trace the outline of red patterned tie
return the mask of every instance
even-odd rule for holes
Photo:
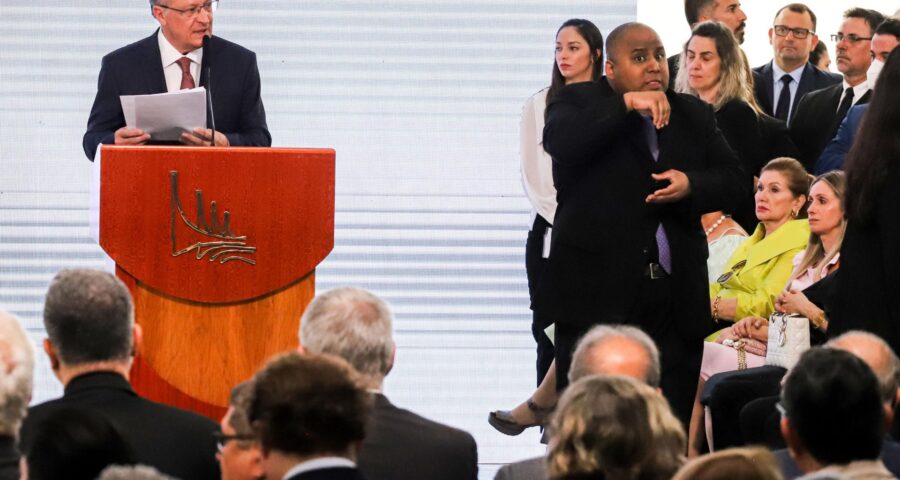
[[[177,61],[182,70],[182,77],[180,87],[180,89],[190,89],[195,88],[195,83],[190,71],[191,60],[187,57],[180,57]]]

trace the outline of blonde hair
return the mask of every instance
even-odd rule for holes
[[[842,215],[839,237],[830,250],[826,251],[819,235],[811,233],[807,247],[803,255],[803,259],[791,275],[791,280],[801,277],[810,267],[815,267],[813,278],[815,282],[821,279],[823,272],[834,257],[839,253],[843,240],[847,222],[846,217]],[[833,170],[819,176],[810,184],[810,190],[815,183],[823,182],[830,188],[840,203],[843,214],[843,200],[846,183],[845,176],[842,171]]]
[[[689,85],[689,73],[687,65],[687,50],[691,40],[695,37],[700,37],[712,39],[716,46],[716,52],[720,59],[720,71],[717,81],[718,89],[715,101],[712,103],[715,110],[719,110],[727,103],[735,99],[739,99],[750,105],[753,110],[758,114],[761,110],[756,102],[753,87],[753,78],[746,57],[730,29],[720,22],[712,21],[706,21],[698,24],[693,28],[691,36],[684,45],[679,61],[679,69],[675,82],[675,90],[680,93],[684,93],[699,97],[698,92]]]
[[[686,440],[681,424],[673,415],[665,399],[656,391],[632,378],[616,375],[592,375],[581,379],[569,386],[561,398],[550,427],[551,435],[547,457],[547,469],[551,479],[560,479],[583,475],[601,475],[605,480],[669,479],[683,463]]]
[[[698,458],[690,462],[677,472],[672,480],[780,480],[784,478],[781,473],[774,457],[767,449],[759,447],[750,448],[733,448],[715,452]]]

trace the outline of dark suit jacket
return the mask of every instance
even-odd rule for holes
[[[218,430],[218,425],[205,417],[186,411],[149,401],[138,396],[123,376],[112,372],[96,372],[82,375],[71,380],[65,389],[63,397],[31,407],[21,429],[20,442],[25,452],[29,449],[34,435],[44,418],[62,408],[73,406],[91,408],[104,415],[115,425],[134,450],[140,463],[151,466],[168,475],[183,479],[200,479],[219,480],[219,468],[215,457],[216,443],[212,433]]]
[[[336,467],[332,468],[327,468],[308,471],[289,477],[289,480],[366,480],[366,477],[362,475],[358,469],[347,467]]]
[[[19,465],[19,460],[20,456],[15,445],[15,438],[6,435],[0,437],[0,480],[17,480],[20,478]]]
[[[477,450],[475,440],[469,433],[434,422],[391,404],[385,396],[376,393],[372,414],[367,427],[367,434],[359,453],[358,467],[369,480],[409,480],[426,478],[434,480],[460,480],[477,478]]]
[[[900,169],[896,165],[885,174],[881,191],[877,198],[876,209],[871,223],[862,223],[857,219],[849,217],[844,240],[841,247],[840,267],[835,274],[834,298],[832,304],[832,310],[828,312],[829,323],[828,336],[836,336],[851,330],[863,330],[876,334],[886,341],[896,353],[900,350],[900,278],[900,212],[897,206],[897,199],[900,194]],[[849,189],[846,195],[854,195]]]
[[[807,93],[824,88],[837,83],[842,83],[841,75],[821,71],[810,63],[806,63],[795,95],[792,100],[791,117],[791,124],[795,116],[800,99]],[[774,83],[772,61],[766,64],[753,69],[755,95],[758,103],[768,115],[774,116],[775,101],[773,87]]]
[[[895,476],[900,477],[900,444],[891,440],[884,440],[882,447],[881,458],[884,463],[886,468]],[[797,465],[791,457],[787,449],[781,449],[773,452],[773,453],[786,480],[790,480],[806,475]]]
[[[867,110],[868,104],[852,106],[846,116],[842,121],[835,136],[832,138],[816,162],[814,168],[814,174],[818,175],[836,169],[842,169],[844,160],[850,149],[864,114]]]
[[[260,80],[255,53],[220,37],[212,36],[208,50],[204,52],[203,63],[211,65],[212,84],[207,77],[207,69],[201,64],[200,86],[206,86],[211,94],[216,129],[226,134],[231,146],[271,146],[271,136],[267,128],[265,113],[261,97]],[[155,32],[149,37],[111,52],[103,58],[98,81],[98,88],[83,140],[83,147],[88,158],[92,161],[97,147],[100,143],[114,144],[114,131],[126,125],[119,97],[123,95],[138,95],[163,93],[167,91],[157,36]],[[212,127],[207,111],[207,126]]]
[[[557,336],[562,328],[585,330],[596,323],[625,323],[648,327],[632,315],[648,261],[648,248],[655,250],[654,233],[661,222],[665,229],[672,254],[672,296],[678,301],[678,319],[670,319],[684,339],[697,342],[716,328],[711,320],[706,267],[707,245],[699,219],[701,213],[718,210],[730,211],[735,201],[753,186],[717,126],[711,106],[694,97],[666,91],[671,109],[670,124],[658,131],[659,159],[655,162],[650,152],[640,114],[627,111],[622,95],[616,94],[605,80],[567,86],[550,102],[543,139],[545,149],[551,154],[558,201],[551,255],[534,308],[548,311],[557,322]],[[671,169],[683,171],[689,178],[692,193],[678,202],[660,205],[646,204],[645,197],[657,188],[650,174]]]
[[[494,478],[494,480],[546,480],[548,476],[545,457],[537,457],[507,464],[500,468]]]
[[[800,152],[800,160],[808,171],[813,171],[813,166],[830,140],[834,137],[842,119],[837,118],[837,111],[843,91],[843,84],[836,84],[831,86],[805,95],[795,111],[790,127],[791,135]],[[866,104],[872,93],[869,89],[858,101],[855,105]]]

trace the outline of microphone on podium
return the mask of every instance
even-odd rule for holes
[[[204,35],[202,42],[203,56],[202,61],[203,67],[206,71],[207,104],[210,120],[212,133],[211,134],[211,146],[215,146],[215,134],[216,130],[214,113],[211,98],[211,70],[212,58],[210,46],[211,40],[211,35]]]

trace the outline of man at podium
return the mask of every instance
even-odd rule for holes
[[[137,145],[155,142],[149,133],[127,126],[119,98],[123,95],[157,94],[198,86],[205,86],[209,93],[212,112],[207,112],[207,126],[216,128],[197,128],[181,135],[180,144],[193,145],[240,146],[271,146],[271,136],[268,130],[261,95],[260,79],[255,53],[234,43],[212,35],[213,16],[219,0],[150,0],[152,14],[161,27],[151,36],[111,52],[103,58],[98,81],[98,89],[88,121],[87,130],[83,138],[83,147],[88,159],[93,160],[99,144]]]

